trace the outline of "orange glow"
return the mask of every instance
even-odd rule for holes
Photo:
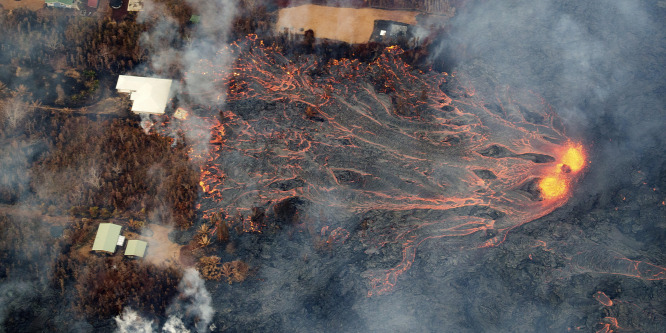
[[[541,192],[542,198],[547,200],[563,198],[567,195],[569,188],[569,184],[572,179],[571,174],[574,174],[581,170],[585,165],[585,156],[581,145],[573,146],[572,144],[559,159],[557,166],[554,170],[544,176],[539,183],[539,188]]]
[[[561,164],[568,166],[572,172],[576,172],[581,170],[585,163],[585,157],[581,145],[576,147],[570,147],[564,155],[561,160]]]
[[[593,298],[603,305],[606,306],[611,306],[613,305],[613,301],[604,293],[600,291],[597,291],[593,296]]]
[[[561,197],[566,194],[567,190],[567,183],[565,179],[559,176],[549,176],[545,177],[540,181],[539,186],[542,196],[546,199],[550,199],[557,198]]]

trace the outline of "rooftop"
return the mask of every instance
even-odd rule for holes
[[[101,223],[99,226],[94,243],[92,249],[94,251],[103,251],[111,253],[114,253],[117,245],[121,230],[121,226],[115,224],[109,223]]]
[[[72,5],[74,2],[74,0],[45,0],[45,3],[61,3],[67,5]]]
[[[147,242],[139,240],[130,240],[127,242],[127,246],[124,254],[127,256],[131,256],[144,257],[145,251],[147,246]]]
[[[168,79],[151,78],[125,75],[120,75],[117,82],[116,89],[122,93],[129,93],[133,104],[131,110],[136,113],[142,113],[163,114],[169,99],[170,91],[172,80]]]

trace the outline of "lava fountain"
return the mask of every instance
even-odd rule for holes
[[[373,253],[383,246],[400,246],[403,259],[393,267],[365,272],[370,282],[369,296],[391,291],[401,274],[411,267],[418,246],[428,239],[456,238],[469,248],[496,246],[503,241],[510,230],[547,214],[565,203],[586,164],[584,148],[566,136],[556,115],[543,100],[534,94],[516,92],[504,87],[496,88],[492,98],[484,100],[460,78],[443,73],[417,70],[404,63],[399,48],[391,47],[370,64],[344,58],[320,65],[314,55],[290,61],[275,48],[249,37],[246,41],[229,46],[239,59],[231,70],[223,70],[206,61],[199,62],[200,71],[227,95],[228,105],[212,122],[211,150],[201,174],[202,208],[207,216],[222,211],[237,218],[228,222],[247,231],[262,232],[262,218],[257,218],[257,211],[265,212],[266,219],[282,217],[281,212],[290,211],[290,223],[306,226],[306,230],[322,230],[322,235],[331,230],[362,242],[367,253]],[[209,95],[216,91],[200,92]]]

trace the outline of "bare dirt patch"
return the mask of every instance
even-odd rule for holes
[[[0,0],[0,5],[2,5],[4,9],[9,10],[13,10],[19,8],[26,8],[34,11],[43,8],[45,4],[44,0],[18,0],[20,1],[12,0]]]
[[[156,224],[148,224],[146,227],[152,231],[152,235],[148,236],[144,235],[138,236],[138,239],[148,242],[148,245],[144,259],[156,265],[172,265],[180,266],[181,264],[179,258],[182,245],[177,244],[170,241],[168,235],[173,230],[172,228]]]
[[[281,33],[286,29],[294,34],[300,34],[311,28],[315,33],[315,37],[331,39],[354,44],[367,43],[372,35],[375,20],[389,20],[412,25],[416,24],[416,16],[420,13],[413,11],[389,10],[366,8],[361,9],[332,7],[313,5],[305,5],[280,9],[278,21],[275,26],[276,32]]]

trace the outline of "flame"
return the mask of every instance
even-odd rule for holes
[[[582,170],[585,164],[585,155],[582,148],[582,145],[569,145],[566,151],[559,160],[559,162],[554,170],[541,179],[539,186],[542,198],[546,200],[556,199],[566,197],[569,193],[571,179],[570,175],[575,174]]]
[[[550,199],[563,197],[567,192],[568,184],[565,178],[557,175],[555,176],[550,176],[544,177],[541,181],[539,185],[541,192],[542,196],[546,199]]]
[[[562,158],[561,161],[562,166],[568,166],[572,172],[577,172],[581,170],[584,166],[585,162],[585,156],[581,146],[579,145],[575,147],[569,147],[568,149]]]

